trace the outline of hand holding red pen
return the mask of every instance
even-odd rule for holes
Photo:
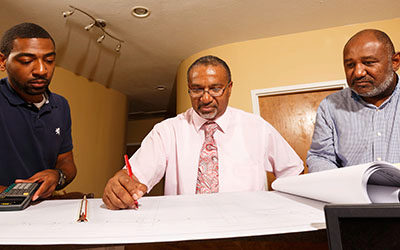
[[[133,178],[133,174],[132,170],[127,154],[125,154],[124,157],[125,162],[127,170],[128,170],[128,174],[131,179],[134,180]],[[136,209],[138,209],[139,205],[139,204],[137,200],[138,198],[133,197],[134,199],[135,210]]]
[[[105,188],[103,195],[103,201],[108,208],[113,210],[131,208],[136,208],[135,202],[143,196],[147,191],[147,186],[139,182],[139,181],[133,173],[130,178],[128,167],[126,169],[122,169],[115,174],[108,182]]]

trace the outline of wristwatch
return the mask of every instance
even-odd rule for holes
[[[59,190],[63,188],[66,182],[66,177],[64,173],[63,173],[61,169],[55,169],[59,174],[59,178],[56,188],[56,190]]]

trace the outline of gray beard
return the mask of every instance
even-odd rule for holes
[[[211,120],[214,119],[217,114],[218,110],[216,108],[216,110],[210,113],[200,113],[199,111],[199,115],[203,118],[207,120]]]
[[[387,90],[389,88],[391,84],[394,79],[394,75],[391,70],[391,72],[384,82],[380,85],[377,87],[375,87],[370,91],[366,93],[361,93],[361,94],[356,92],[359,96],[366,97],[368,98],[377,96],[381,94]]]

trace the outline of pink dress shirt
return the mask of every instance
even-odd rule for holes
[[[278,177],[293,175],[298,175],[303,169],[303,162],[278,132],[268,123],[260,117],[234,108],[228,107],[224,114],[215,121],[219,126],[214,135],[218,148],[219,162],[219,192],[258,191],[265,190],[266,180],[266,171],[272,172]],[[204,131],[200,127],[207,121],[201,117],[191,108],[175,117],[165,120],[155,125],[151,132],[144,139],[139,150],[130,158],[133,172],[137,178],[151,190],[165,175],[165,195],[190,194],[195,194],[200,150],[204,141]]]

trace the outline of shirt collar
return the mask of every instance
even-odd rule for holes
[[[227,107],[227,108],[223,114],[215,120],[212,120],[218,125],[219,129],[220,130],[225,133],[228,127],[229,118],[231,113],[231,111],[230,107]],[[210,120],[205,119],[198,115],[196,111],[192,108],[192,110],[193,116],[192,114],[193,119],[193,123],[197,132],[200,130],[204,123],[208,122]]]
[[[21,105],[26,103],[17,93],[11,86],[8,80],[8,78],[4,78],[0,80],[1,82],[1,86],[0,84],[1,91],[4,95],[7,100],[13,105]],[[46,91],[47,99],[46,104],[51,103],[52,99],[52,95],[50,91],[48,90]]]
[[[382,108],[386,106],[386,104],[390,102],[393,97],[394,96],[398,95],[400,90],[399,91],[400,85],[400,78],[398,74],[396,72],[397,77],[397,81],[396,86],[393,92],[390,97],[383,102],[379,107],[380,108]],[[375,108],[377,108],[376,106],[365,101],[357,94],[351,89],[351,95],[353,99],[363,104],[363,105]]]
[[[3,94],[10,104],[15,105],[20,105],[25,103],[25,102],[16,92],[10,85],[8,78],[5,78],[1,79],[1,90]]]

